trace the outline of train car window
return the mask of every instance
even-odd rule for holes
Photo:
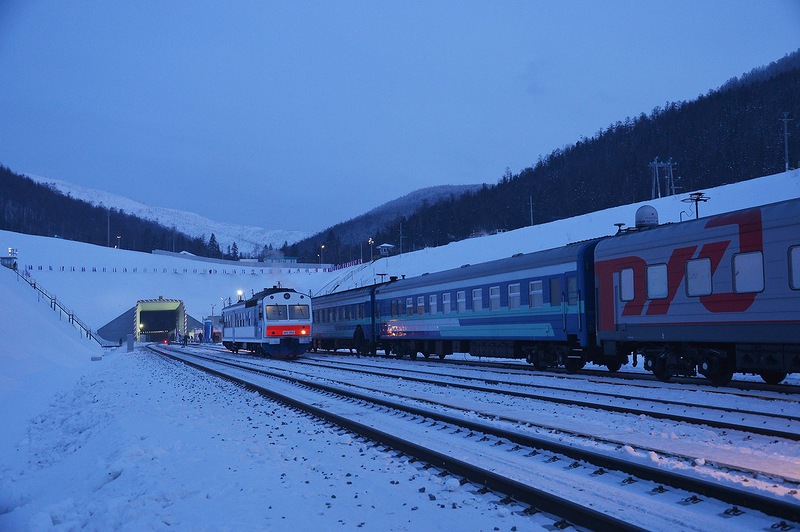
[[[413,305],[413,298],[409,297],[410,298],[406,298],[406,315],[409,316],[413,315],[414,306]]]
[[[482,310],[483,305],[482,300],[482,289],[472,289],[472,301],[473,311],[478,311]]]
[[[508,287],[508,309],[516,309],[520,307],[520,283],[510,284]]]
[[[550,278],[550,306],[559,306],[562,304],[561,285],[560,278]]]
[[[435,315],[438,311],[438,299],[437,295],[430,295],[429,297],[429,301],[430,313]]]
[[[790,287],[795,290],[800,290],[800,246],[796,246],[789,249],[789,271]]]
[[[578,297],[577,278],[574,276],[567,276],[567,287],[568,305],[572,306],[576,306],[578,303]]]
[[[662,299],[668,297],[668,272],[666,264],[654,264],[646,267],[646,275],[647,297],[649,299]]]
[[[540,279],[536,281],[531,281],[529,284],[529,304],[530,308],[540,308],[544,306],[543,291],[543,283]]]
[[[267,320],[272,321],[284,320],[287,319],[287,312],[286,305],[265,305]]]
[[[391,303],[391,316],[392,318],[397,317],[397,302],[396,300],[392,300]]]
[[[733,258],[733,266],[734,270],[733,279],[733,288],[735,293],[745,293],[762,292],[764,289],[764,277],[763,256],[761,251],[736,254]]]
[[[634,289],[634,272],[632,268],[626,268],[621,270],[620,271],[620,297],[622,301],[633,301],[635,292]]]
[[[289,305],[288,308],[289,319],[301,320],[308,319],[309,315],[309,305],[301,305]]]
[[[417,313],[418,315],[422,315],[424,314],[425,306],[425,297],[423,296],[418,296],[417,299]]]
[[[466,312],[466,300],[465,291],[457,291],[457,312],[461,313]]]
[[[448,291],[448,293],[443,293],[442,296],[443,309],[443,313],[447,314],[451,313],[451,295]]]
[[[489,298],[489,306],[490,310],[499,310],[501,306],[500,291],[500,286],[494,286],[490,287]]]
[[[696,297],[710,295],[712,291],[711,259],[707,258],[700,258],[687,261],[686,266],[686,288],[688,296]]]

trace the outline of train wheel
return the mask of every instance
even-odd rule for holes
[[[537,352],[528,353],[526,357],[526,361],[530,364],[534,366],[534,369],[541,371],[546,370],[548,366],[546,362],[544,362],[543,357],[540,351],[535,351]]]
[[[622,364],[619,360],[616,360],[606,363],[606,366],[610,372],[617,372],[621,368]]]
[[[725,368],[721,368],[717,371],[711,374],[705,375],[714,386],[723,386],[728,384],[732,380],[733,372],[731,368],[727,367]]]
[[[700,366],[701,373],[715,386],[722,386],[726,385],[731,381],[733,374],[733,369],[727,359],[721,358],[710,360],[707,359],[703,361]]]
[[[780,383],[782,381],[786,378],[787,374],[786,372],[776,371],[764,371],[759,374],[764,381],[764,382],[771,385]]]
[[[728,384],[732,380],[733,372],[732,368],[728,367],[727,362],[724,368],[719,368],[719,370],[711,374],[707,374],[705,375],[714,386],[723,386]]]
[[[567,373],[571,374],[575,373],[584,367],[585,363],[580,357],[567,357],[565,363],[565,368]]]
[[[438,355],[439,359],[444,360],[446,357],[447,356],[443,353],[442,353]]]
[[[651,370],[654,376],[658,379],[663,382],[668,382],[672,377],[672,373],[667,369],[666,358],[665,356],[661,356],[652,359]]]

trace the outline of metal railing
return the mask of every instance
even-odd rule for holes
[[[40,302],[44,298],[53,310],[59,312],[59,318],[66,316],[69,323],[81,332],[81,336],[94,340],[102,347],[117,347],[119,344],[112,343],[96,335],[89,326],[76,316],[74,312],[64,306],[63,302],[59,301],[56,296],[50,293],[25,271],[21,272],[13,268],[18,280],[21,279],[37,291],[37,297]]]

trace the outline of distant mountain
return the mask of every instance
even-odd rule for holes
[[[474,185],[444,185],[429,187],[417,190],[399,198],[388,202],[363,214],[318,233],[322,235],[333,230],[343,245],[355,245],[371,236],[375,236],[377,230],[389,224],[399,217],[410,215],[425,205],[432,205],[443,199],[460,196],[465,193],[477,191],[486,185],[480,184]]]
[[[137,217],[155,222],[167,228],[173,228],[190,236],[198,237],[207,242],[213,232],[223,252],[235,242],[240,253],[258,254],[267,244],[278,250],[286,243],[292,244],[309,236],[307,232],[287,230],[270,229],[219,222],[205,218],[194,213],[172,209],[149,206],[119,195],[85,187],[63,181],[35,175],[25,174],[31,179],[67,196],[84,201],[92,205],[120,210]]]
[[[77,199],[98,207],[115,209],[135,217],[147,220],[207,242],[213,233],[224,254],[235,241],[240,254],[258,255],[265,245],[270,245],[277,251],[287,244],[291,245],[313,238],[311,233],[299,231],[272,229],[214,221],[191,212],[174,209],[149,206],[123,196],[47,177],[25,174],[30,179],[62,195]],[[433,204],[444,198],[453,197],[480,189],[483,185],[444,185],[421,189],[386,203],[350,220],[336,225],[319,234],[335,229],[349,245],[355,245],[367,235],[372,234],[379,228],[389,224],[398,217],[409,215],[425,205]]]

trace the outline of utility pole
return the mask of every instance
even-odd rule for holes
[[[675,183],[675,179],[673,175],[673,167],[678,165],[674,163],[671,158],[666,162],[659,162],[657,157],[656,159],[648,165],[652,171],[652,186],[651,199],[661,198],[662,196],[660,176],[660,171],[663,167],[665,171],[665,196],[676,194],[677,189],[683,187],[676,187]]]
[[[400,224],[400,253],[398,254],[402,255],[403,251],[403,230],[402,221]]]
[[[530,225],[533,226],[534,224],[534,218],[533,205],[532,196],[533,195],[529,196],[530,216]]]
[[[785,149],[785,170],[787,173],[789,169],[788,148],[788,132],[787,127],[788,121],[794,120],[789,118],[788,117],[789,113],[784,111],[783,115],[784,115],[783,119],[778,119],[783,122],[784,133]]]

